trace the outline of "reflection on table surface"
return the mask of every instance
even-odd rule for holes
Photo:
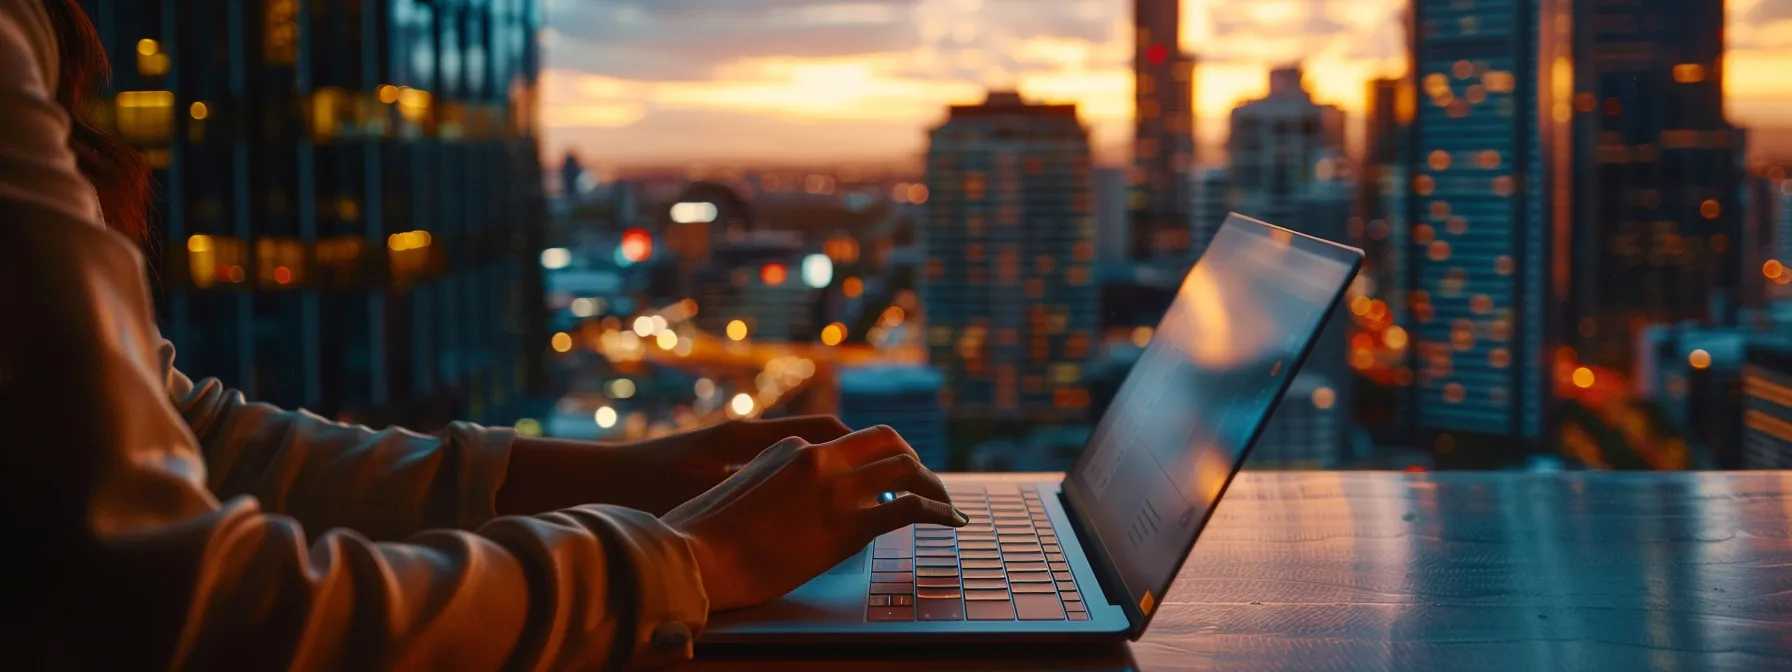
[[[870,670],[1502,670],[1792,670],[1792,472],[1519,474],[1513,473],[1247,472],[1232,486],[1142,641],[1109,650],[1031,652],[998,647],[813,650],[799,659],[740,658],[699,660],[690,670]],[[953,479],[1056,479],[1056,475],[949,475]]]

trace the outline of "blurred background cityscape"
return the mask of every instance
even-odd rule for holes
[[[894,425],[935,469],[1026,470],[1068,467],[1212,232],[1233,211],[1367,250],[1368,263],[1257,445],[1250,468],[1691,469],[1792,468],[1792,77],[1792,0],[763,0],[85,0],[116,65],[111,91],[89,112],[139,147],[156,172],[158,244],[151,247],[160,320],[189,374],[217,376],[256,398],[353,422],[431,429],[457,417],[558,437],[625,441],[742,417],[836,412],[851,426]]]

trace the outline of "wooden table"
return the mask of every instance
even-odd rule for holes
[[[1739,670],[1792,670],[1792,472],[1616,473],[1521,474],[1517,473],[1246,472],[1233,484],[1142,641],[1114,647],[1055,652],[934,650],[777,652],[797,658],[701,657],[688,670],[1228,670]],[[948,476],[957,479],[1057,479],[1057,474]]]

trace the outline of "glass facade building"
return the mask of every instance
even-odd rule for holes
[[[1193,111],[1194,59],[1180,48],[1181,0],[1134,0],[1134,62],[1136,119],[1129,210],[1131,214],[1132,258],[1143,261],[1163,260],[1179,265],[1192,261],[1188,223],[1189,175],[1195,160],[1193,137],[1195,118]]]
[[[140,149],[155,171],[158,309],[163,332],[180,349],[182,369],[196,376],[216,376],[257,399],[365,422],[427,425],[456,417],[507,423],[515,419],[525,392],[539,383],[543,333],[538,253],[544,211],[534,112],[541,8],[534,0],[83,0],[116,66],[111,89],[90,112]]]
[[[947,121],[931,131],[926,180],[930,196],[921,236],[927,259],[919,285],[927,321],[930,361],[945,374],[946,404],[955,418],[1082,422],[1090,402],[1081,367],[1095,354],[1099,293],[1093,270],[1096,243],[1090,192],[1090,152],[1087,129],[1080,124],[1074,105],[1032,105],[1014,93],[992,92],[985,104],[951,107]]]

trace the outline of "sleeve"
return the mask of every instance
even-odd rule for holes
[[[285,410],[263,403],[248,403],[242,394],[209,377],[196,384],[174,367],[174,348],[163,340],[158,355],[165,390],[197,438],[207,468],[209,488],[220,497],[254,495],[266,510],[287,515],[312,528],[346,527],[378,540],[396,539],[430,527],[473,529],[494,517],[494,496],[504,480],[513,431],[455,422],[432,436],[395,428],[376,431],[366,427],[333,422],[303,410]]]
[[[592,505],[538,516],[496,518],[471,531],[447,530],[419,532],[400,543],[381,543],[342,528],[309,537],[297,519],[264,511],[256,497],[240,493],[221,501],[207,487],[207,468],[194,433],[169,399],[140,256],[129,242],[64,209],[0,191],[0,437],[0,491],[9,561],[0,640],[18,669],[342,669],[537,670],[660,665],[688,658],[708,608],[687,540],[647,513]],[[36,5],[0,0],[0,99],[43,85],[28,52],[6,32],[10,9]],[[51,124],[0,127],[0,177],[41,169],[72,170],[72,160],[23,167],[10,143],[60,131]]]

